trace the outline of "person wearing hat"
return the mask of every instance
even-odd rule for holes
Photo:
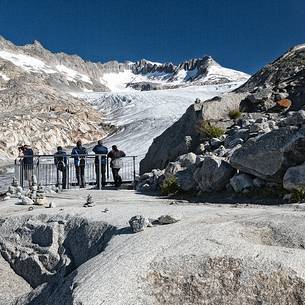
[[[108,149],[107,147],[103,145],[103,141],[99,140],[97,144],[92,150],[96,155],[95,160],[96,183],[98,190],[100,187],[100,181],[102,185],[102,187],[105,187],[106,183],[106,158],[108,153]]]

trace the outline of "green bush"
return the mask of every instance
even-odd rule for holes
[[[172,175],[171,176],[167,176],[161,185],[161,195],[165,195],[174,194],[178,192],[179,190],[179,188],[176,177]]]
[[[299,203],[304,202],[305,198],[305,189],[304,187],[297,190],[294,190],[292,193],[291,201],[294,203]]]
[[[199,133],[209,138],[217,138],[221,136],[225,133],[225,130],[212,124],[208,121],[203,121],[199,124],[198,129]]]
[[[238,110],[231,110],[229,113],[230,120],[231,119],[237,119],[241,117],[241,112]]]

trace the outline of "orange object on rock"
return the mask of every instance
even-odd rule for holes
[[[276,104],[281,107],[284,108],[288,109],[289,108],[291,107],[292,103],[292,101],[288,99],[281,99],[283,100],[276,101]]]

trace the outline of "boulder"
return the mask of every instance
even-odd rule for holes
[[[21,198],[21,200],[20,204],[23,205],[30,205],[34,204],[33,200],[25,196],[21,196],[20,200]]]
[[[238,174],[231,178],[230,180],[230,184],[235,192],[242,192],[249,189],[253,188],[253,180],[251,176],[241,173],[243,174]]]
[[[164,215],[160,216],[157,220],[158,223],[162,225],[171,224],[175,223],[181,220],[181,217],[176,215]]]
[[[142,231],[148,226],[150,225],[149,219],[141,215],[135,215],[137,216],[133,216],[129,221],[129,224],[133,232],[136,233]]]
[[[219,146],[224,142],[217,138],[213,138],[211,139],[210,140],[210,144],[213,149],[215,149],[219,147]]]
[[[207,192],[223,190],[231,177],[234,175],[235,171],[229,163],[222,159],[218,157],[214,156],[209,156],[204,158],[201,164],[201,167],[197,168],[194,173],[194,179],[198,184],[202,192]]]
[[[197,126],[204,120],[210,121],[216,125],[222,120],[227,119],[229,111],[238,109],[240,102],[246,95],[245,93],[227,93],[219,97],[196,103],[196,111],[193,104],[190,106],[182,117],[175,123],[161,134],[159,137],[155,138],[144,159],[140,163],[140,173],[148,172],[155,168],[164,169],[168,163],[173,161],[180,155],[196,150],[202,140]],[[192,141],[190,142],[190,137]]]
[[[165,169],[165,176],[174,175],[178,172],[184,169],[179,162],[170,162]]]
[[[280,126],[287,126],[292,125],[290,126],[297,125],[301,125],[305,123],[305,112],[304,110],[300,110],[296,112],[292,112],[290,113],[289,114],[286,119],[285,119],[280,122]]]
[[[273,93],[271,89],[269,88],[265,88],[258,90],[254,93],[249,95],[243,100],[241,101],[240,106],[240,111],[245,112],[260,112],[265,111],[271,108],[275,105],[272,99],[272,95]]]
[[[192,165],[197,163],[198,162],[198,158],[197,158],[196,154],[192,153],[190,153],[182,155],[177,158],[177,162],[182,166],[180,167],[188,167]]]
[[[193,177],[194,172],[196,168],[196,167],[194,164],[193,166],[185,169],[186,170],[179,171],[175,174],[179,188],[183,191],[187,192],[195,189],[197,184]]]
[[[291,191],[296,190],[300,190],[305,188],[305,163],[301,164],[301,165],[289,168],[286,172],[283,178],[283,187],[287,190]]]
[[[287,127],[274,130],[266,134],[250,139],[240,148],[235,151],[230,158],[230,162],[233,167],[245,173],[251,174],[264,180],[272,181],[278,183],[282,183],[282,179],[287,169],[290,167],[298,165],[305,161],[305,128]]]
[[[253,183],[254,187],[259,188],[261,188],[265,186],[266,184],[266,182],[262,179],[258,178],[254,178],[253,181]]]
[[[241,139],[244,141],[245,141],[250,137],[250,133],[249,128],[240,128],[236,129],[235,127],[240,127],[238,126],[234,126],[229,133],[229,136],[226,138],[224,143],[225,147],[230,147],[230,143],[236,139]]]
[[[255,123],[249,126],[250,133],[267,133],[271,131],[270,127],[268,122],[263,122],[259,123]]]

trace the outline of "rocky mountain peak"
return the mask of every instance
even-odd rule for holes
[[[210,56],[204,56],[203,58],[199,58],[199,59],[196,58],[188,60],[183,62],[178,65],[178,69],[183,69],[187,71],[193,70],[197,68],[197,69],[204,70],[208,68],[209,66],[214,65],[221,66]]]

